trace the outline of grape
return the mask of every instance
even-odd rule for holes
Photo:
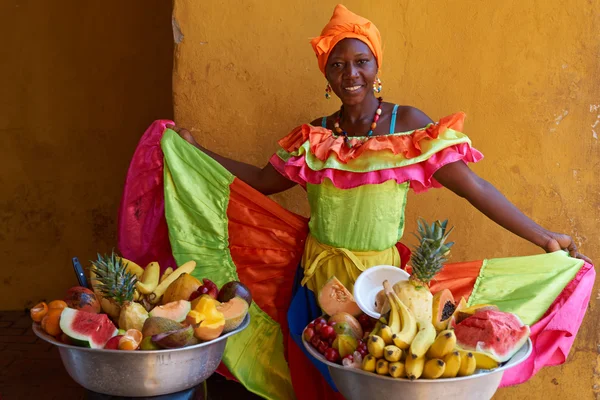
[[[329,348],[328,344],[325,342],[321,341],[318,347],[318,351],[322,354],[326,354],[325,353]]]
[[[325,352],[324,355],[325,357],[328,361],[336,363],[339,362],[340,356],[338,351],[332,348],[328,348]]]
[[[310,322],[307,326],[307,328],[309,328],[314,329],[315,325],[315,324],[314,322]]]
[[[314,329],[310,328],[306,328],[304,332],[304,337],[305,341],[310,342],[313,337],[315,334],[315,333]]]
[[[319,336],[315,334],[311,339],[310,343],[314,348],[318,348],[318,347],[321,342]]]
[[[319,333],[320,334],[323,327],[328,325],[317,323],[314,328],[315,332]]]
[[[317,318],[314,322],[316,326],[318,324],[326,325],[327,323],[327,321],[322,317]]]
[[[327,325],[320,327],[320,331],[319,333],[322,339],[328,339],[333,337],[334,338],[336,334],[334,328],[328,325]]]

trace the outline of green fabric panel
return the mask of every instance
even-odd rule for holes
[[[307,190],[311,213],[309,225],[311,234],[321,243],[331,246],[344,248],[355,251],[383,251],[395,245],[402,235],[404,228],[404,214],[409,186],[408,182],[400,184],[393,180],[387,181],[381,184],[369,184],[350,189],[340,189],[335,187],[329,179],[325,179],[320,185],[307,184]]]
[[[516,313],[525,324],[531,325],[540,319],[569,282],[573,279],[584,263],[581,259],[572,258],[564,250],[551,253],[531,256],[491,259],[484,262],[468,302],[469,306],[479,304],[496,304],[502,311]]]
[[[236,268],[230,256],[228,245],[228,225],[227,210],[229,199],[229,186],[235,177],[211,158],[182,139],[173,131],[166,129],[161,144],[164,155],[165,212],[173,254],[178,266],[191,259],[197,262],[193,275],[199,279],[209,278],[220,287],[227,282],[238,279]],[[223,359],[224,363],[239,381],[251,391],[267,399],[276,400],[294,398],[289,369],[284,356],[283,335],[279,325],[253,303],[250,308],[251,324],[246,330],[228,339]]]
[[[364,153],[360,157],[350,160],[346,163],[340,162],[333,152],[324,162],[317,158],[310,150],[310,144],[308,140],[296,151],[289,153],[282,149],[278,150],[277,154],[283,161],[287,161],[290,157],[304,154],[306,157],[306,162],[309,168],[316,171],[329,168],[334,169],[353,172],[368,172],[400,167],[415,164],[428,159],[434,154],[448,147],[463,143],[471,144],[470,139],[464,134],[458,131],[451,129],[447,129],[439,135],[437,139],[423,140],[419,142],[422,152],[419,156],[413,158],[407,159],[401,154],[396,155],[391,151],[369,151]],[[398,136],[409,135],[413,132],[394,134],[390,136]]]

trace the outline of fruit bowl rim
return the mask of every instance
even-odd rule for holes
[[[502,372],[518,365],[527,360],[531,355],[533,347],[531,338],[528,338],[521,348],[507,361],[497,368],[490,370],[478,370],[473,374],[468,376],[449,378],[427,379],[421,379],[411,380],[407,378],[395,378],[390,376],[380,375],[360,369],[347,367],[327,360],[302,337],[302,341],[305,348],[314,358],[331,368],[336,368],[353,373],[394,381],[401,381],[420,384],[427,383],[440,383],[455,382],[465,380],[475,379],[479,377]],[[510,364],[514,357],[518,355],[522,352],[524,347],[526,348],[522,357],[514,363]]]
[[[138,350],[132,351],[112,349],[89,348],[62,343],[55,338],[45,332],[41,328],[41,324],[34,322],[32,324],[32,329],[36,336],[45,341],[60,347],[75,350],[93,352],[127,354],[163,354],[167,352],[188,351],[212,345],[233,335],[242,331],[248,327],[250,323],[250,313],[248,313],[239,327],[212,340],[193,345],[170,349],[146,350]]]

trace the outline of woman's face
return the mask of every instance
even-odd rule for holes
[[[341,99],[343,104],[350,105],[361,104],[367,96],[373,96],[373,84],[376,78],[378,70],[377,61],[367,44],[357,39],[349,38],[343,40],[336,44],[329,56],[326,68],[326,77],[334,93]]]

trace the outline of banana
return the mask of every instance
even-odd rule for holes
[[[446,365],[443,375],[442,373],[442,378],[453,378],[457,376],[461,363],[461,354],[455,350],[445,355],[443,360]]]
[[[375,372],[376,366],[377,361],[375,357],[370,354],[368,354],[363,360],[362,364],[361,366],[362,370],[369,372]]]
[[[178,277],[184,273],[191,274],[196,267],[196,263],[193,259],[183,264],[176,269],[166,278],[160,283],[156,287],[147,297],[148,301],[152,304],[157,304],[170,284],[174,282]]]
[[[389,362],[385,360],[381,359],[382,360],[378,360],[376,364],[376,373],[380,375],[388,375],[389,369]]]
[[[140,300],[141,296],[141,295],[137,288],[133,290],[135,291],[134,292],[133,301],[137,301]]]
[[[387,320],[385,317],[381,316],[377,321],[373,329],[369,334],[369,332],[365,332],[365,334],[364,338],[366,338],[371,335],[379,335],[381,330],[382,326],[387,324]]]
[[[418,322],[419,326],[419,330],[415,337],[410,346],[409,351],[415,358],[423,357],[430,347],[434,342],[436,338],[436,332],[434,327],[431,321],[422,320]]]
[[[499,363],[488,355],[484,353],[481,352],[471,351],[475,358],[476,362],[476,369],[484,369],[489,370],[497,368],[499,365]]]
[[[393,362],[389,364],[389,373],[391,377],[397,378],[406,377],[405,364],[401,362]]]
[[[444,330],[438,334],[435,340],[427,352],[427,357],[431,359],[441,359],[453,350],[456,344],[456,338],[454,330]]]
[[[172,273],[173,272],[173,268],[172,267],[168,267],[163,273],[160,278],[159,280],[159,284],[163,282],[164,279],[168,277],[168,275]]]
[[[475,357],[472,352],[470,352],[459,350],[461,357],[461,363],[458,372],[457,376],[468,376],[473,374],[476,368],[476,361]]]
[[[383,286],[390,305],[389,320],[389,326],[391,334],[390,339],[391,341],[391,335],[399,332],[401,327],[401,317],[399,313],[399,308],[393,297],[395,294],[391,286],[387,280],[383,281]]]
[[[144,269],[140,266],[132,261],[124,258],[122,257],[116,257],[119,258],[121,262],[125,267],[126,271],[135,275],[139,280],[144,272]]]
[[[401,358],[403,353],[401,349],[394,345],[389,345],[384,347],[384,358],[388,361],[393,363],[394,362],[398,362]]]
[[[142,294],[149,294],[153,292],[159,284],[160,268],[158,262],[152,262],[147,265],[141,278],[136,284],[137,290]]]
[[[385,344],[386,345],[390,345],[393,343],[392,339],[393,333],[391,328],[387,325],[382,325],[382,327],[379,333],[378,334],[383,340]]]
[[[391,296],[395,303],[398,307],[401,321],[401,330],[393,335],[392,339],[395,345],[404,351],[409,348],[417,333],[417,325],[415,317],[412,313],[401,301],[398,297],[395,292],[392,291]]]
[[[383,357],[385,344],[384,343],[383,339],[379,336],[375,335],[371,335],[368,340],[367,347],[369,354],[373,355],[375,358],[379,359]]]
[[[418,379],[422,375],[424,367],[425,360],[424,356],[419,357],[415,357],[409,353],[406,357],[405,366],[406,374],[408,378],[412,381]]]
[[[422,377],[426,379],[435,379],[440,378],[443,374],[445,370],[446,365],[444,361],[440,359],[431,359],[426,361],[424,365]]]

